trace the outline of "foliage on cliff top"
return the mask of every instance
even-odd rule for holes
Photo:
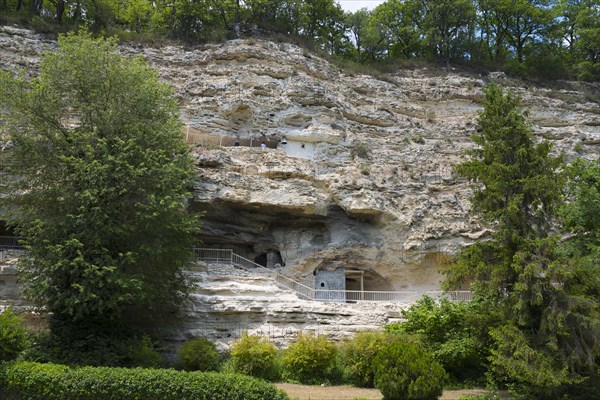
[[[594,0],[548,0],[535,2],[522,0],[477,1],[473,0],[387,0],[372,10],[363,9],[352,13],[346,12],[333,0],[255,0],[251,1],[223,0],[188,1],[184,0],[164,1],[132,0],[128,1],[94,0],[71,2],[65,0],[41,1],[3,0],[0,4],[0,21],[25,23],[39,31],[64,31],[86,26],[98,33],[109,34],[117,32],[124,38],[135,38],[148,41],[158,41],[173,38],[193,43],[224,40],[246,36],[275,36],[281,40],[300,41],[318,48],[330,55],[373,65],[383,62],[396,63],[401,60],[426,60],[441,64],[467,65],[505,70],[514,74],[539,79],[574,78],[597,81],[600,77],[600,12]]]

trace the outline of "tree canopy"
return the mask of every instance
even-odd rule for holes
[[[42,57],[39,76],[30,79],[23,74],[0,73],[0,108],[4,122],[0,128],[14,146],[1,154],[8,180],[2,206],[8,213],[6,217],[30,252],[20,260],[21,277],[28,295],[51,312],[53,322],[58,324],[100,327],[117,323],[126,326],[174,312],[187,291],[182,269],[189,260],[199,227],[199,218],[187,212],[185,203],[195,172],[187,146],[182,140],[178,106],[170,86],[160,82],[156,73],[139,58],[123,58],[117,51],[116,39],[93,39],[89,33],[61,35],[58,50]]]
[[[141,38],[168,37],[193,43],[250,36],[286,36],[293,40],[299,38],[306,43],[313,43],[331,55],[354,59],[361,63],[388,62],[403,59],[416,59],[436,62],[465,64],[497,69],[502,68],[510,72],[527,76],[550,78],[562,77],[595,80],[600,79],[600,8],[595,0],[387,0],[371,11],[361,10],[348,14],[333,0],[77,0],[0,0],[0,21],[25,22],[38,29],[64,31],[80,26],[88,26],[96,33],[120,32],[125,38],[139,33]]]

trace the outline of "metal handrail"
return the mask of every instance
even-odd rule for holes
[[[196,260],[201,260],[206,262],[223,263],[227,263],[232,262],[232,257],[233,251],[229,249],[222,249],[200,248],[193,248],[194,255]]]
[[[311,300],[341,302],[373,301],[386,302],[415,302],[425,295],[436,298],[445,298],[451,301],[470,301],[472,298],[472,292],[468,291],[453,291],[449,292],[439,291],[367,291],[345,290],[318,290],[310,287],[302,283],[275,271],[267,268],[241,256],[228,249],[194,249],[197,259],[206,262],[230,262],[245,269],[257,270],[274,279],[276,283],[288,289],[293,291],[302,297]]]
[[[18,250],[23,249],[23,247],[19,242],[20,237],[12,236],[0,236],[0,249],[5,250]]]
[[[315,298],[314,293],[314,289],[307,286],[302,283],[277,272],[267,268],[250,260],[236,254],[232,252],[232,263],[245,268],[251,268],[262,272],[268,276],[273,277],[277,283],[295,292],[303,297],[313,300]]]

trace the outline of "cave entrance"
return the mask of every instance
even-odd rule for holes
[[[13,229],[8,227],[7,223],[4,221],[0,220],[0,237],[11,237],[16,236],[16,235]]]
[[[384,278],[376,272],[371,270],[351,269],[345,269],[345,285],[347,291],[372,292],[375,291],[394,291],[394,287]]]
[[[282,258],[281,253],[277,250],[269,250],[266,252],[260,254],[253,259],[255,263],[267,268],[278,268],[285,265]]]
[[[364,291],[364,271],[357,271],[349,270],[345,272],[345,282],[346,290],[353,291]]]
[[[267,266],[267,256],[266,252],[255,257],[254,260],[255,263],[265,267]]]
[[[0,251],[4,250],[19,249],[21,248],[21,246],[17,239],[16,234],[13,229],[9,227],[5,221],[0,220]]]

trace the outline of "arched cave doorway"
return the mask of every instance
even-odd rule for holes
[[[255,263],[267,268],[278,268],[285,265],[282,257],[280,251],[276,250],[267,250],[267,252],[259,254],[259,255],[253,258]]]

